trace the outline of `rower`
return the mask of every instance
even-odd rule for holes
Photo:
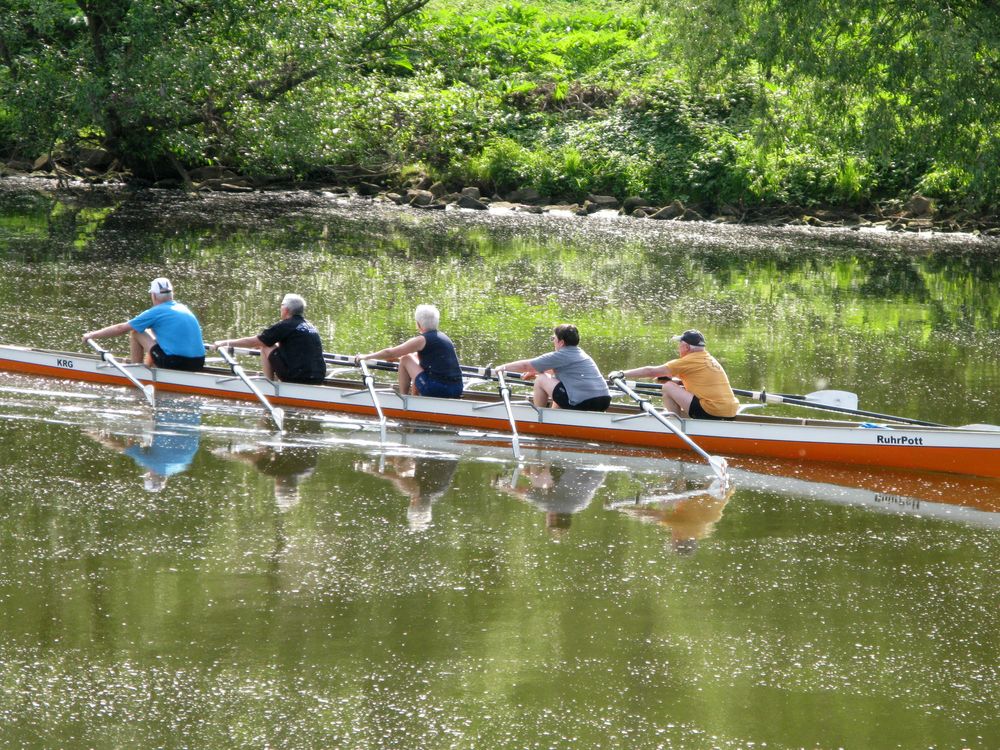
[[[82,338],[85,343],[92,339],[100,339],[129,334],[131,362],[172,369],[193,371],[200,370],[204,365],[205,352],[201,328],[197,318],[187,306],[174,300],[174,291],[170,280],[160,276],[151,282],[149,289],[152,306],[132,319],[128,321],[85,333]]]
[[[609,373],[609,380],[633,378],[667,378],[662,388],[664,408],[684,418],[707,419],[732,419],[738,413],[739,403],[735,396],[723,367],[707,350],[705,338],[699,330],[691,329],[670,339],[678,343],[679,357],[659,366],[648,366]],[[681,382],[674,381],[674,377],[680,378]]]
[[[496,370],[525,373],[536,376],[533,393],[533,404],[538,407],[548,407],[550,400],[554,407],[574,410],[605,411],[609,408],[611,401],[609,389],[594,361],[579,345],[580,338],[577,326],[570,324],[559,324],[553,330],[552,341],[554,350],[531,359],[520,360],[500,365]]]
[[[463,379],[462,372],[454,345],[448,336],[438,330],[440,315],[438,308],[429,304],[421,304],[415,309],[414,318],[419,334],[396,346],[384,348],[375,352],[355,355],[355,363],[371,359],[399,360],[398,380],[400,395],[408,394],[449,398],[461,398],[463,391]]]
[[[215,348],[232,347],[242,347],[260,350],[262,369],[267,380],[279,379],[286,382],[310,384],[320,384],[325,380],[326,372],[322,342],[317,330],[304,316],[306,301],[300,295],[290,293],[285,295],[280,304],[280,320],[258,334],[236,339],[224,339],[214,342]]]

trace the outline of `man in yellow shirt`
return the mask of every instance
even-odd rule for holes
[[[679,345],[679,357],[659,366],[649,366],[613,373],[608,377],[639,378],[668,378],[662,389],[664,408],[684,418],[707,419],[731,419],[738,413],[739,405],[723,367],[706,349],[706,342],[701,332],[692,329],[672,338]],[[674,381],[675,376],[680,379],[680,383]]]

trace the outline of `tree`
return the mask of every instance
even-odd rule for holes
[[[809,125],[839,143],[860,143],[891,161],[902,154],[938,167],[948,164],[966,172],[984,190],[1000,198],[1000,182],[996,167],[1000,154],[1000,3],[995,0],[960,0],[946,4],[913,0],[693,0],[682,5],[651,1],[670,21],[669,28],[678,56],[695,76],[716,82],[749,71],[775,91],[803,99],[800,111],[810,106],[815,114]],[[761,101],[776,102],[775,95]]]
[[[384,65],[408,30],[407,22],[430,0],[28,0],[0,0],[0,92],[8,107],[0,112],[21,144],[36,148],[94,138],[137,173],[146,173],[163,160],[197,160],[213,156],[238,159],[253,138],[239,137],[241,128],[262,118],[281,118],[283,107],[298,108],[317,87],[329,87]]]

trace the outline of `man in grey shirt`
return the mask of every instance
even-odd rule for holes
[[[533,358],[506,363],[495,369],[536,375],[533,393],[533,403],[539,407],[552,406],[565,409],[599,411],[606,411],[611,404],[611,396],[605,380],[591,357],[578,346],[580,338],[576,326],[569,324],[560,324],[554,328],[552,339],[555,351]]]

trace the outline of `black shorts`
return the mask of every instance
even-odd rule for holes
[[[555,387],[552,394],[552,399],[560,408],[572,410],[593,411],[603,412],[607,410],[611,403],[611,397],[607,396],[593,397],[573,405],[569,403],[568,395],[563,384],[560,381]]]
[[[697,396],[693,396],[691,403],[688,409],[689,417],[696,419],[719,420],[732,420],[734,417],[722,417],[711,414],[704,410]]]
[[[159,344],[155,344],[149,351],[155,365],[160,368],[190,371],[202,370],[205,360],[204,356],[198,357],[188,357],[176,355],[169,355],[164,352]]]
[[[298,377],[291,375],[288,366],[280,352],[280,348],[276,348],[269,354],[269,360],[275,374],[278,379],[285,382],[304,384],[322,384],[325,378],[312,378]]]

